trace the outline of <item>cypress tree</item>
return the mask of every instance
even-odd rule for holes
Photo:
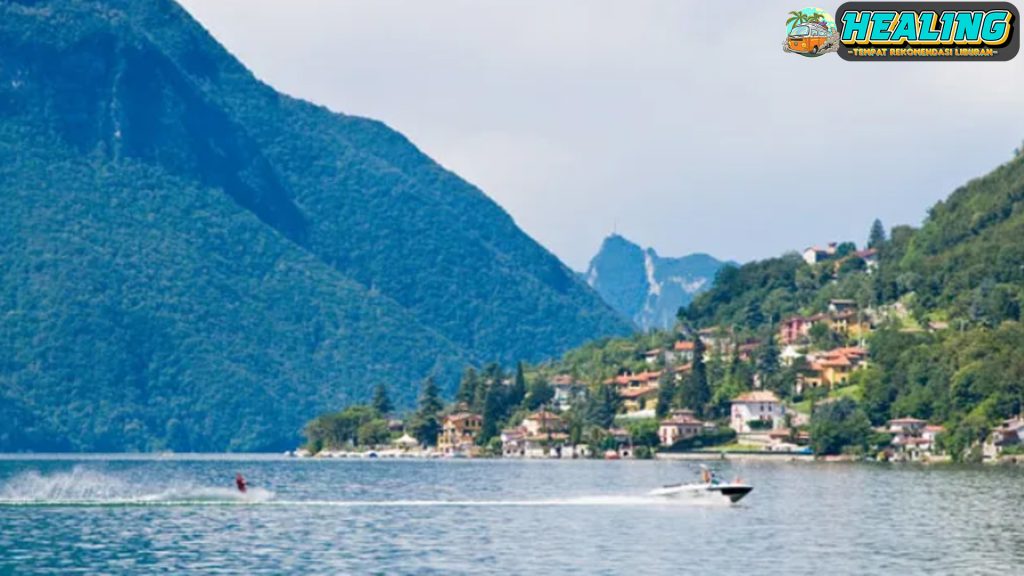
[[[516,371],[512,386],[508,393],[507,404],[510,411],[522,404],[526,396],[527,388],[523,366],[522,362],[518,362]]]
[[[697,337],[694,342],[692,369],[684,389],[684,404],[691,408],[698,416],[703,417],[707,406],[711,398],[711,394],[707,378],[706,368],[704,360],[705,347],[701,339]]]
[[[674,375],[667,367],[663,372],[659,380],[658,402],[656,408],[656,417],[663,418],[668,414],[672,407],[677,392]]]

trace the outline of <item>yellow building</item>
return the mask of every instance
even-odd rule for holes
[[[437,442],[438,450],[444,454],[452,454],[470,452],[474,451],[476,438],[482,426],[482,416],[467,412],[459,412],[445,417],[442,423],[442,429]]]

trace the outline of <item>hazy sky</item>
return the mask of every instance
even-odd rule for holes
[[[376,118],[405,134],[431,157],[477,185],[509,212],[523,229],[575,268],[583,270],[604,236],[614,230],[667,256],[703,251],[722,258],[749,260],[834,239],[863,241],[873,217],[888,224],[920,222],[928,207],[963,183],[1008,160],[1024,138],[1024,54],[1007,63],[923,62],[847,63],[833,54],[811,60],[782,52],[786,12],[799,7],[791,2],[686,2],[679,0],[182,0],[187,9],[258,76],[280,90],[342,112]]]

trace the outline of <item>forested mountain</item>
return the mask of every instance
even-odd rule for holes
[[[955,456],[984,437],[990,425],[1024,410],[1024,327],[1021,323],[1021,305],[1024,300],[1024,157],[1018,157],[960,188],[932,208],[920,230],[905,226],[893,228],[887,238],[878,224],[872,236],[879,258],[877,269],[867,273],[855,258],[810,266],[795,254],[720,270],[713,288],[680,311],[679,321],[694,327],[722,326],[747,337],[768,337],[786,316],[822,312],[832,298],[854,299],[861,310],[873,311],[880,322],[869,340],[873,366],[856,377],[863,390],[863,407],[876,425],[891,417],[910,415],[948,424],[948,440]]]
[[[375,121],[336,113],[278,93],[255,78],[171,0],[29,0],[0,2],[0,450],[35,449],[90,450],[241,450],[292,447],[302,423],[323,410],[368,398],[374,385],[386,382],[401,405],[411,405],[418,383],[430,373],[450,393],[462,364],[550,357],[596,336],[627,333],[630,326],[562,263],[518,229],[510,217],[479,190],[439,166],[398,133]]]
[[[723,262],[705,254],[693,254],[676,258],[659,256],[652,248],[645,249],[614,233],[604,240],[598,254],[591,260],[585,279],[611,306],[644,330],[670,328],[675,322],[677,310],[691,301],[695,295],[709,288]]]

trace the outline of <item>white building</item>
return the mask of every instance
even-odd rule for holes
[[[669,418],[660,422],[658,434],[661,446],[672,446],[678,441],[694,437],[701,434],[704,428],[704,422],[695,418],[693,412],[689,410],[677,410],[672,412]]]
[[[768,430],[780,428],[784,425],[785,408],[773,391],[751,391],[743,394],[733,399],[730,420],[730,426],[739,434],[746,434],[760,430]]]
[[[561,374],[552,378],[549,383],[554,392],[552,400],[552,406],[556,409],[561,412],[568,410],[575,403],[586,399],[587,390],[586,385],[575,380],[571,375]]]
[[[830,258],[836,254],[837,248],[837,244],[833,242],[828,244],[826,247],[811,247],[807,248],[803,251],[802,256],[806,263],[810,265],[813,265],[823,260]]]

